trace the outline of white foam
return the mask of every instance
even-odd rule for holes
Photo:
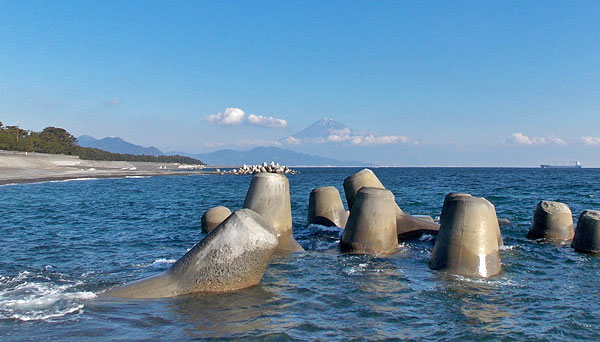
[[[1,186],[6,186],[25,185],[35,184],[52,183],[61,183],[75,181],[82,181],[97,180],[100,178],[87,177],[83,177],[81,178],[76,178],[57,180],[52,180],[34,181],[23,183],[9,183],[0,185]]]
[[[138,179],[149,178],[149,176],[127,176],[124,178]]]
[[[430,234],[426,234],[422,235],[419,239],[421,241],[431,241],[435,239],[435,236],[434,236]]]
[[[357,268],[355,267],[351,267],[349,268],[345,268],[343,272],[348,275],[352,275],[360,272],[361,271]]]
[[[518,248],[521,246],[517,245],[504,245],[499,247],[500,250],[512,250],[516,248]]]
[[[6,318],[9,318],[23,321],[42,320],[46,320],[54,318],[58,318],[72,313],[81,311],[85,305],[81,304],[77,306],[66,310],[61,312],[50,314],[37,313],[31,314],[14,314]]]
[[[85,301],[97,297],[93,292],[83,291],[74,291],[74,287],[82,284],[78,283],[57,284],[49,281],[45,281],[48,277],[32,276],[31,272],[24,271],[13,277],[0,276],[0,319],[15,319],[23,321],[44,320],[60,317],[77,312],[81,312],[85,305]]]
[[[318,230],[329,232],[333,232],[336,233],[340,231],[342,229],[339,227],[335,226],[331,227],[317,224],[312,224],[309,226],[316,228],[318,228]]]
[[[76,178],[60,180],[50,181],[47,182],[54,183],[68,182],[75,181],[83,181],[98,180],[98,178],[88,177],[83,177],[81,178]]]
[[[471,283],[491,285],[510,286],[518,286],[518,283],[515,282],[509,279],[503,278],[490,278],[492,279],[484,278],[471,278],[458,275],[453,275],[453,277],[460,281],[468,282]]]
[[[160,258],[155,260],[148,266],[153,267],[163,267],[167,265],[170,265],[176,262],[176,261],[177,260],[173,259]]]
[[[352,275],[359,274],[364,272],[368,266],[368,264],[366,263],[361,263],[356,266],[349,267],[344,269],[343,272],[348,275]]]
[[[316,245],[315,250],[319,251],[328,250],[339,245],[339,240],[337,240],[333,242],[323,241],[318,241]]]
[[[404,249],[404,248],[409,246],[406,242],[402,241],[403,242],[399,242],[398,245],[397,249],[400,250]]]

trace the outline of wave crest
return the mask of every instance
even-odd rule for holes
[[[97,296],[94,293],[86,291],[77,291],[77,287],[83,284],[79,283],[68,282],[61,284],[57,284],[48,277],[41,275],[36,275],[24,270],[14,277],[9,277],[0,275],[0,319],[14,319],[23,321],[44,320],[61,317],[73,313],[77,312],[81,313],[86,301]]]

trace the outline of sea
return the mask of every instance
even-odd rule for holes
[[[461,277],[429,269],[428,264],[436,238],[429,235],[401,242],[396,252],[383,257],[341,254],[339,250],[340,229],[307,224],[307,208],[310,191],[316,187],[333,185],[339,189],[345,203],[342,181],[360,168],[301,168],[298,175],[289,175],[294,235],[307,252],[273,259],[258,286],[224,294],[194,294],[162,299],[128,300],[96,296],[99,292],[167,270],[182,255],[205,237],[200,228],[201,217],[206,209],[219,205],[240,209],[252,176],[204,175],[108,179],[90,179],[0,186],[0,341],[201,341],[205,340],[286,341],[410,340],[415,341],[531,341],[600,340],[600,257],[573,251],[569,242],[555,243],[525,239],[537,203],[542,199],[568,203],[576,220],[584,209],[600,209],[600,169],[438,168],[372,168],[384,185],[394,193],[398,204],[405,212],[439,218],[444,196],[451,192],[465,192],[484,197],[495,205],[498,217],[510,221],[501,227],[505,245],[501,248],[502,274],[486,279]]]

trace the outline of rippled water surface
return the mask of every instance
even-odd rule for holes
[[[450,340],[600,340],[600,257],[576,253],[567,244],[551,244],[524,239],[536,204],[541,199],[567,202],[576,217],[583,209],[600,209],[600,170],[484,169],[441,168],[382,168],[374,170],[385,186],[393,191],[403,211],[438,218],[445,193],[457,191],[485,197],[495,205],[499,217],[511,220],[502,230],[506,246],[501,251],[503,271],[499,276],[485,280],[462,278],[430,270],[427,265],[436,238],[429,236],[401,243],[396,253],[386,257],[342,255],[338,252],[339,231],[318,226],[306,226],[308,196],[313,187],[335,185],[343,195],[342,180],[359,169],[339,168],[331,169],[302,169],[299,175],[289,176],[295,236],[307,252],[273,260],[259,286],[227,294],[198,294],[158,300],[120,300],[95,297],[97,292],[164,271],[205,235],[200,232],[200,217],[206,209],[220,204],[236,210],[241,207],[252,176],[190,176],[88,180],[0,186],[0,340],[201,340],[205,339],[256,340]]]

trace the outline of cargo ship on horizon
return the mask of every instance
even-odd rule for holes
[[[570,165],[558,165],[542,164],[539,166],[543,169],[554,168],[559,168],[563,169],[564,168],[574,168],[578,169],[583,167],[579,161],[576,161],[574,164]]]

